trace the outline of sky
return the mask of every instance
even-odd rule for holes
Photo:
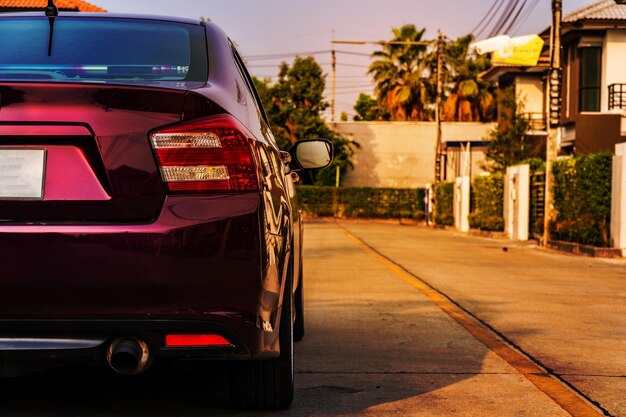
[[[391,39],[391,28],[413,23],[419,28],[426,28],[425,39],[435,38],[439,29],[449,38],[456,38],[472,31],[490,9],[495,0],[385,0],[379,1],[361,0],[115,0],[88,0],[112,12],[151,14],[195,18],[206,17],[221,27],[238,46],[239,51],[246,61],[251,74],[261,77],[276,77],[280,61],[291,62],[295,53],[305,56],[312,52],[318,52],[314,56],[327,74],[327,100],[330,101],[330,52],[332,39],[377,41]],[[370,60],[369,56],[377,47],[373,45],[358,46],[348,45],[335,45],[338,51],[353,52],[349,54],[339,52],[337,56],[336,116],[345,111],[350,117],[355,114],[353,107],[360,92],[373,93],[373,85],[366,73]],[[525,35],[539,32],[550,26],[551,0],[527,0],[528,9],[535,5],[530,14],[514,28],[510,35]],[[588,4],[594,0],[563,0],[565,13],[575,10]],[[259,59],[257,55],[281,55],[271,59]],[[478,39],[486,37],[484,32]]]

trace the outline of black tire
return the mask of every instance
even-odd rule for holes
[[[293,316],[292,283],[286,282],[279,330],[280,356],[275,359],[236,362],[231,377],[231,399],[236,407],[244,409],[271,410],[280,410],[288,408],[292,402],[294,397]]]
[[[294,341],[298,342],[304,339],[305,333],[304,305],[304,287],[302,270],[302,266],[300,266],[299,279],[299,284],[294,295],[295,321],[294,319]]]

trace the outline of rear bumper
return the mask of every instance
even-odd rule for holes
[[[118,225],[0,225],[0,259],[2,266],[0,285],[3,301],[0,305],[0,338],[49,337],[108,340],[112,337],[133,336],[145,338],[164,355],[170,354],[159,345],[166,331],[210,332],[214,330],[236,343],[234,348],[224,350],[217,355],[259,357],[276,355],[278,347],[271,330],[279,296],[267,290],[263,281],[258,194],[232,194],[198,197],[168,196],[158,219],[150,224]],[[213,358],[216,350],[206,352]]]
[[[86,358],[104,361],[106,350],[113,340],[120,337],[136,338],[146,342],[152,357],[175,357],[179,359],[244,359],[270,357],[274,355],[252,353],[243,340],[231,327],[223,323],[206,321],[131,320],[125,321],[85,320],[81,321],[39,320],[10,321],[2,320],[0,324],[0,356],[9,359],[43,359],[66,360]],[[230,346],[172,348],[165,345],[165,336],[169,334],[215,334],[223,336],[230,342]]]

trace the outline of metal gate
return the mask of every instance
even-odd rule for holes
[[[539,239],[543,236],[544,220],[545,186],[545,172],[536,172],[531,174],[530,183],[530,193],[529,236]]]

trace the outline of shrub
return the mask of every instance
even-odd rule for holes
[[[433,190],[435,202],[433,218],[436,224],[445,225],[454,225],[453,204],[454,182],[440,182],[433,185]]]
[[[611,243],[610,236],[612,157],[610,153],[586,154],[580,157],[561,160],[555,162],[553,169],[555,179],[554,190],[554,202],[557,213],[556,219],[550,223],[551,233],[554,239],[602,247],[609,247]]]
[[[469,222],[471,227],[490,231],[504,231],[503,207],[504,191],[504,175],[501,173],[495,173],[488,176],[477,177],[472,184],[472,194],[474,210],[469,216]]]
[[[329,216],[338,216],[352,218],[410,218],[418,220],[424,219],[424,189],[400,189],[357,187],[338,188],[319,186],[301,186],[297,187],[300,206],[303,211],[310,216],[320,217]]]
[[[336,187],[314,186],[297,186],[297,195],[300,208],[303,212],[316,217],[334,216],[336,212]]]

